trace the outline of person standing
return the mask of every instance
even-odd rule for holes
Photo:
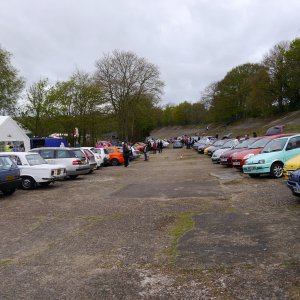
[[[158,143],[158,147],[159,153],[162,153],[163,145],[163,143],[161,139]]]
[[[5,145],[5,152],[12,152],[13,150],[12,151],[13,147],[10,142],[6,142],[8,143]]]
[[[145,145],[143,149],[144,159],[144,161],[148,161],[148,153],[147,155],[148,149],[148,145]]]
[[[129,158],[131,150],[130,150],[128,145],[127,142],[124,142],[123,147],[123,153],[124,163],[124,167],[128,167],[129,163]]]

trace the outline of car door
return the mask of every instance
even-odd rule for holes
[[[290,137],[287,144],[285,148],[285,153],[284,153],[286,161],[292,158],[298,154],[300,154],[300,135],[298,136]]]

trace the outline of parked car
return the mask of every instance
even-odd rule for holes
[[[283,174],[285,179],[289,179],[289,175],[294,171],[300,168],[300,154],[286,161],[283,168]]]
[[[109,157],[109,156],[106,149],[104,148],[97,148],[93,147],[92,149],[91,147],[91,151],[94,151],[92,152],[97,153],[100,158],[100,159],[102,162],[103,163],[99,166],[106,166],[110,164]]]
[[[265,135],[266,136],[275,135],[280,134],[284,132],[284,126],[282,125],[278,125],[276,126],[270,127],[267,131]]]
[[[124,163],[123,153],[122,149],[115,147],[107,147],[106,149],[109,155],[110,162],[112,166],[117,166]]]
[[[132,158],[130,159],[136,159],[140,157],[141,156],[141,152],[136,148],[137,147],[131,146]]]
[[[300,169],[298,169],[296,170],[290,174],[288,179],[287,183],[288,189],[289,187],[293,194],[294,195],[300,197]]]
[[[103,164],[103,160],[101,156],[96,152],[95,152],[92,150],[96,148],[92,147],[81,147],[81,149],[86,149],[90,151],[94,158],[96,163],[96,168],[99,169]]]
[[[283,166],[286,161],[291,158],[299,154],[300,154],[300,134],[287,137],[283,137],[273,140],[266,145],[260,154],[257,155],[248,159],[243,167],[243,172],[250,175],[252,177],[257,177],[263,174],[270,174],[274,178],[278,178],[282,177],[283,173]]]
[[[5,155],[0,157],[0,188],[1,192],[5,195],[10,195],[15,192],[15,191],[19,186],[21,183],[20,171],[16,164],[11,160],[9,156]]]
[[[79,149],[83,152],[87,159],[90,167],[90,172],[88,173],[91,173],[98,168],[95,156],[96,156],[96,154],[92,152],[92,151],[87,148],[89,147],[82,147]],[[75,149],[72,150],[76,151],[76,147]]]
[[[21,182],[21,187],[26,190],[35,188],[38,185],[46,186],[53,182],[57,180],[65,179],[67,175],[66,172],[66,168],[62,165],[51,165],[46,162],[38,153],[28,152],[10,152],[9,156],[16,164],[20,170]],[[7,153],[3,152],[0,155],[0,156],[7,155]]]
[[[218,139],[213,138],[211,139],[209,139],[203,143],[198,146],[197,149],[198,153],[203,154],[205,149],[208,148],[208,147],[213,145],[217,140]]]
[[[178,148],[183,148],[183,145],[181,141],[179,140],[175,140],[173,143],[173,149]]]
[[[74,149],[81,149],[77,148],[72,148],[48,147],[38,148],[30,150],[30,152],[34,152],[38,153],[50,164],[55,164],[63,165],[66,169],[68,178],[74,179],[81,175],[86,174],[90,172],[90,167],[87,159],[82,157],[75,154]]]
[[[213,163],[220,163],[220,156],[225,152],[229,150],[235,149],[233,148],[240,143],[239,142],[237,139],[229,139],[231,140],[227,140],[227,142],[220,148],[215,151],[214,152],[211,158]]]
[[[235,168],[242,170],[246,160],[260,153],[268,143],[272,141],[273,139],[282,137],[286,136],[290,136],[293,134],[278,134],[280,135],[276,135],[265,137],[263,137],[255,142],[253,144],[249,145],[248,149],[233,154],[232,159],[232,163]]]
[[[228,140],[229,139],[223,139],[225,140],[220,140],[216,141],[213,145],[207,148],[207,154],[210,158],[212,156],[214,152],[222,147]]]
[[[137,148],[139,151],[143,152],[143,150],[146,145],[146,144],[142,142],[138,142],[133,145],[133,146]]]

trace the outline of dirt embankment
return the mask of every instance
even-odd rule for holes
[[[234,136],[242,136],[246,134],[252,135],[253,132],[255,132],[259,135],[263,135],[269,127],[277,125],[285,125],[285,132],[300,132],[300,111],[296,111],[278,116],[266,118],[251,118],[241,121],[233,123],[229,125],[213,123],[209,124],[198,124],[187,126],[173,126],[156,129],[151,132],[151,136],[155,138],[167,138],[176,136],[180,136],[185,134],[190,135],[200,135],[204,133],[210,135],[214,135],[219,134],[219,137],[226,134],[230,133]],[[208,126],[208,130],[206,130],[206,126]]]

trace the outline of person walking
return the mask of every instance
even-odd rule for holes
[[[145,145],[144,149],[143,147],[144,161],[148,161],[148,153],[147,155],[148,149],[148,145]]]
[[[128,167],[129,163],[129,158],[131,150],[130,149],[127,143],[128,142],[124,142],[123,147],[123,153],[124,163],[124,167]]]

